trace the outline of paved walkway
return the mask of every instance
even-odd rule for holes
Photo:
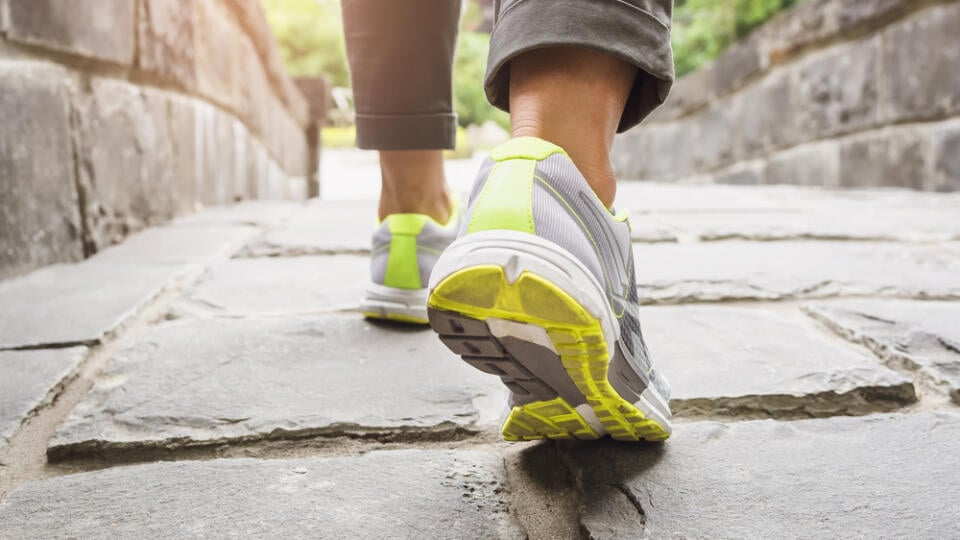
[[[454,358],[428,331],[366,322],[355,310],[366,279],[373,202],[250,203],[207,211],[140,234],[80,264],[54,266],[0,286],[0,538],[93,537],[560,538],[863,536],[948,538],[960,535],[960,243],[960,196],[889,191],[831,193],[801,188],[625,184],[618,205],[633,210],[643,320],[652,353],[675,387],[676,434],[667,444],[502,443],[496,433],[504,396],[501,385]]]

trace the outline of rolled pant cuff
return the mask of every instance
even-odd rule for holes
[[[502,110],[509,111],[509,61],[524,52],[536,49],[563,46],[586,47],[608,52],[638,67],[639,72],[617,130],[623,132],[639,123],[665,100],[674,79],[673,59],[668,24],[650,12],[622,0],[593,1],[573,0],[516,0],[503,7],[491,37],[491,47],[485,83],[485,91],[490,102]],[[669,12],[663,16],[669,21]]]
[[[356,143],[360,149],[381,150],[439,150],[456,148],[457,115],[453,112],[427,115],[367,115],[357,114],[356,119],[357,136]]]

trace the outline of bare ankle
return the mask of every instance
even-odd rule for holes
[[[380,220],[391,214],[404,213],[426,214],[440,223],[445,223],[449,218],[451,210],[451,202],[447,191],[443,163],[442,152],[438,150],[427,151],[380,151],[382,183],[379,211]]]
[[[572,47],[559,47],[530,51],[519,56],[511,62],[510,101],[512,132],[514,136],[533,136],[545,139],[564,148],[584,175],[598,197],[608,208],[613,204],[616,190],[615,180],[609,157],[614,137],[636,75],[637,68],[607,53],[598,50]]]

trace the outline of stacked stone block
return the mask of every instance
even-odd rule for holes
[[[713,63],[679,80],[665,106],[644,126],[618,140],[614,163],[621,177],[665,181],[690,180],[739,184],[796,184],[838,187],[894,186],[933,191],[960,190],[960,74],[960,39],[954,30],[960,26],[960,4],[954,1],[912,2],[901,0],[818,0],[800,3],[728,50]]]
[[[0,0],[0,142],[0,279],[13,277],[52,263],[75,261],[112,245],[134,231],[207,206],[229,204],[238,200],[304,198],[315,173],[316,153],[308,146],[309,105],[285,71],[259,2],[243,0]]]

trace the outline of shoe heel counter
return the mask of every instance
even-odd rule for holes
[[[534,176],[537,160],[517,158],[504,160],[496,162],[479,194],[467,225],[467,234],[491,230],[510,230],[535,234],[532,201]]]
[[[426,286],[422,281],[418,258],[417,238],[424,227],[428,218],[422,215],[414,214],[395,214],[387,217],[384,222],[390,235],[389,248],[374,255],[371,263],[372,275],[374,282],[398,289],[420,289]]]
[[[491,230],[510,230],[532,234],[536,234],[533,213],[533,199],[534,179],[538,163],[551,155],[558,153],[566,154],[562,148],[546,141],[532,137],[518,137],[503,144],[491,151],[490,157],[495,163],[474,205],[466,227],[466,234]]]

